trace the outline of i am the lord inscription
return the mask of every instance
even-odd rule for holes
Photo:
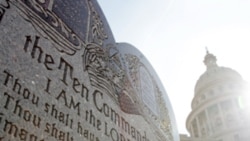
[[[42,103],[39,96],[26,87],[22,85],[23,80],[6,70],[3,71],[4,77],[3,85],[8,89],[9,89],[11,94],[4,92],[3,108],[20,118],[19,121],[23,120],[40,129],[52,137],[62,141],[73,141],[74,137],[68,132],[63,131],[55,125],[59,123],[71,129],[87,139],[92,140],[100,140],[99,137],[95,137],[95,134],[84,128],[84,124],[88,123],[92,128],[102,132],[113,140],[131,140],[133,139],[137,141],[149,141],[146,135],[146,132],[141,132],[133,126],[110,105],[104,101],[104,94],[96,89],[92,94],[89,94],[89,89],[83,84],[81,84],[77,78],[72,79],[74,72],[74,67],[67,62],[62,58],[61,58],[56,68],[62,71],[62,76],[57,78],[65,85],[66,90],[70,81],[66,81],[67,75],[72,81],[72,89],[75,94],[80,93],[81,101],[74,100],[73,96],[69,96],[64,89],[60,90],[55,94],[50,91],[54,81],[49,78],[45,81],[44,96],[48,95],[54,97],[58,102],[55,103],[62,103],[69,110],[74,110],[75,114],[73,115],[78,115],[82,119],[86,119],[83,121],[75,121],[73,117],[68,113],[58,110],[56,104],[52,104],[49,102]],[[47,57],[51,58],[48,60],[53,60],[53,56],[45,53],[38,45],[37,41],[40,37],[36,37],[37,40],[34,43],[33,48],[28,48],[28,42],[32,42],[30,36],[26,36],[26,40],[24,44],[23,51],[28,56],[36,61],[43,64],[48,71],[53,71],[52,67],[48,67],[48,61]],[[45,140],[38,138],[38,135],[31,134],[28,130],[17,126],[14,121],[12,122],[5,119],[3,130],[10,135],[12,135],[18,139],[23,140]],[[28,108],[24,108],[21,103],[21,100],[16,99],[17,94],[24,101],[31,104],[37,108],[42,110],[57,123],[52,123],[35,114]],[[98,111],[103,117],[107,117],[110,121],[121,129],[123,133],[127,133],[131,139],[126,139],[124,134],[118,132],[117,128],[110,128],[108,121],[103,121],[94,114]],[[95,109],[89,109],[84,107],[84,102],[93,104]],[[46,61],[41,61],[43,57]],[[61,64],[65,64],[63,69]],[[53,64],[57,64],[54,61]]]
[[[81,140],[94,141],[177,141],[178,137],[172,110],[163,88],[156,74],[148,62],[139,51],[130,45],[115,43],[111,32],[98,4],[95,0],[79,0],[73,1],[63,0],[59,1],[51,0],[0,0],[0,104],[0,141],[18,140],[23,141],[77,141]]]
[[[14,83],[10,84],[11,80],[13,82],[14,77],[15,76],[5,70],[6,71],[2,72],[6,74],[5,80],[3,85],[12,91],[11,94],[4,92],[3,97],[3,108],[11,114],[18,117],[18,122],[27,122],[27,124],[36,128],[61,141],[73,141],[74,137],[68,132],[63,131],[55,125],[59,123],[64,124],[64,127],[68,127],[72,129],[78,133],[78,134],[86,139],[93,140],[100,140],[99,137],[95,137],[95,133],[91,133],[88,129],[84,129],[84,125],[88,124],[98,131],[103,132],[105,136],[109,137],[113,140],[123,140],[150,141],[147,137],[146,132],[142,133],[137,129],[133,126],[123,117],[109,105],[104,101],[104,94],[96,90],[92,95],[92,101],[87,101],[93,103],[96,109],[91,110],[81,107],[81,111],[84,111],[81,117],[85,121],[76,121],[67,113],[58,110],[55,104],[51,104],[47,102],[43,104],[39,102],[40,97],[35,95],[30,92],[28,88],[25,88],[18,82],[19,78],[14,79]],[[3,124],[3,128],[2,130],[8,134],[13,136],[17,139],[30,141],[35,140],[47,140],[45,139],[39,139],[39,135],[34,134],[30,131],[17,125],[16,121],[9,121],[3,112],[1,113],[0,124]],[[51,123],[38,115],[33,113],[30,108],[25,107],[25,104],[20,104],[24,102],[24,101],[33,105],[40,109],[53,119],[57,123]],[[104,116],[102,117],[107,117],[114,124],[124,132],[120,133],[116,128],[110,128],[108,121],[103,121],[93,114],[98,111]],[[55,99],[60,100],[60,97],[66,104],[67,100],[65,93],[61,93],[55,96]],[[130,139],[127,139],[123,133],[125,133],[130,136]],[[17,95],[23,98],[22,101],[17,97]]]

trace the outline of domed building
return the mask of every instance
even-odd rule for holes
[[[184,135],[180,135],[181,141],[250,141],[250,110],[249,106],[250,104],[246,102],[247,96],[249,100],[249,94],[247,89],[247,85],[239,73],[234,70],[230,68],[218,66],[216,62],[217,61],[215,56],[207,51],[207,53],[204,59],[204,63],[207,69],[200,77],[197,82],[195,86],[194,93],[194,97],[191,104],[192,110],[187,119],[186,123],[186,127],[189,133],[190,133],[190,137]]]

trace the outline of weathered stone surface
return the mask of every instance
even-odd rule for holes
[[[72,1],[66,0],[0,0],[0,95],[0,141],[18,140],[23,141],[78,141],[82,140],[91,141],[177,141],[178,137],[173,112],[169,101],[159,79],[149,63],[141,53],[129,44],[121,43],[115,43],[112,33],[96,1],[92,0],[76,0]]]

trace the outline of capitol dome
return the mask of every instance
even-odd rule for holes
[[[247,93],[247,87],[246,83],[238,72],[230,68],[218,66],[216,62],[217,60],[215,56],[207,51],[207,53],[203,61],[206,66],[206,70],[199,78],[196,83],[194,91],[194,97],[191,104],[192,110],[187,119],[186,124],[187,129],[192,137],[197,138],[203,139],[208,138],[221,141],[248,141],[250,137],[249,135],[250,128],[250,124],[248,121],[247,109],[244,106],[243,108],[241,100]]]
[[[242,78],[240,74],[236,71],[230,68],[218,66],[216,62],[217,60],[215,56],[207,51],[207,53],[203,62],[206,65],[207,69],[200,77],[197,81],[196,85],[195,86],[195,95],[199,94],[203,90],[208,86],[217,85],[217,83],[227,81],[229,84],[230,86],[230,82],[234,83],[235,85],[235,82],[242,82]]]

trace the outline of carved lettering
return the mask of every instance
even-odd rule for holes
[[[107,117],[120,128],[121,128],[123,132],[128,134],[129,135],[137,141],[141,141],[142,137],[145,141],[149,141],[146,137],[146,132],[145,135],[143,137],[141,136],[141,132],[131,125],[130,124],[128,121],[126,121],[124,117],[123,117],[117,112],[107,103],[104,102],[104,94],[97,90],[96,89],[93,93],[93,101],[96,108],[96,109],[106,117]],[[112,140],[117,140],[119,141],[124,138],[124,136],[118,133],[115,128],[109,129],[108,130],[108,125],[105,121],[105,132],[104,132],[106,136],[111,137]],[[86,113],[87,116],[90,113]],[[96,116],[93,116],[93,120],[95,117]]]
[[[57,120],[61,123],[62,123],[67,126],[71,128],[72,130],[73,126],[73,120],[70,115],[60,111],[57,108],[56,110],[56,105],[52,104],[51,106],[49,103],[45,103],[45,107],[44,111],[47,113],[48,113]]]
[[[99,101],[104,101],[102,100],[103,98],[103,93],[100,92],[96,90],[93,94],[93,98],[94,104],[97,110],[102,113],[107,117],[110,117],[111,121],[115,122],[114,123],[119,125],[120,127],[120,116],[114,109],[110,108],[110,106],[106,103],[103,102],[103,103]],[[101,105],[96,104],[98,103],[101,103]]]
[[[74,141],[73,137],[69,135],[71,134],[69,132],[65,132],[57,128],[55,123],[51,124],[47,122],[46,125],[46,129],[44,131],[48,133],[48,134],[58,140],[63,141]]]
[[[47,79],[47,85],[45,90],[49,95],[50,93],[50,85],[51,81],[48,77]]]
[[[61,80],[62,80],[62,83],[63,81],[65,85],[69,85],[67,83],[67,74],[69,74],[69,76],[72,80],[73,74],[73,67],[67,62],[62,58],[61,57],[60,62],[58,69],[65,68],[63,70],[63,76]],[[64,67],[63,66],[64,63]],[[69,73],[68,71],[69,69]]]
[[[6,87],[8,83],[10,78],[13,78],[13,75],[12,75],[8,72],[5,70],[4,69],[4,73],[7,74],[6,78],[4,82],[4,84]]]
[[[5,96],[7,97],[4,106],[5,104],[4,108],[9,110],[10,111],[12,106],[13,113],[17,115],[25,121],[32,124],[35,127],[40,128],[41,123],[41,119],[40,117],[36,115],[31,113],[29,110],[25,109],[21,106],[19,102],[21,101],[19,100],[15,100],[15,98],[10,96],[8,93],[4,93],[4,97]]]
[[[67,98],[66,93],[63,89],[61,92],[56,98],[58,100],[62,99],[63,103],[64,101],[65,106],[69,108],[69,109],[73,108],[73,109],[77,110],[77,113],[80,117],[80,102],[75,102],[74,98],[72,96],[68,97]]]
[[[4,108],[7,109],[8,109],[9,104],[11,100],[14,100],[14,97],[10,96],[9,94],[5,92],[4,95],[5,96],[7,96],[6,103],[5,101]]]
[[[17,137],[18,129],[18,127],[11,122],[10,122],[7,120],[5,120],[5,124],[4,129],[5,132],[8,132],[8,134],[13,135],[15,137]]]
[[[30,49],[31,53],[30,54],[33,59],[37,58],[37,62],[39,63],[43,63],[46,69],[51,71],[51,69],[52,71],[55,64],[55,62],[53,58],[50,54],[44,53],[44,52],[41,46],[37,45],[39,44],[40,37],[39,36],[35,36],[35,40],[31,50]],[[24,46],[24,48],[23,48],[25,52],[28,52],[29,47],[32,42],[32,40],[31,36],[27,35],[29,36],[26,36],[26,40]]]
[[[0,113],[0,122],[1,124],[4,114],[3,113]],[[1,140],[0,139],[0,141],[1,141]]]
[[[4,84],[7,88],[8,87],[12,88],[12,91],[17,93],[17,94],[22,96],[22,97],[38,107],[39,102],[39,98],[35,93],[31,93],[29,89],[21,85],[20,80],[19,82],[19,78],[14,77],[13,75],[8,72],[9,71],[4,70],[4,72],[6,75],[5,81]],[[13,82],[14,80],[14,84]],[[12,85],[11,83],[12,81]]]
[[[97,130],[101,130],[101,124],[102,124],[100,120],[99,119],[98,120],[91,109],[90,111],[86,111],[85,115],[86,113],[85,120],[89,122],[89,124],[93,125],[92,126],[97,128]]]
[[[89,130],[85,129],[83,129],[83,127],[80,122],[78,122],[77,129],[77,133],[80,134],[80,135],[88,140],[93,141],[100,141],[98,137],[95,137],[95,134],[90,132]]]
[[[77,93],[81,93],[81,97],[84,98],[85,98],[86,101],[89,101],[89,91],[87,87],[83,84],[81,84],[77,78],[74,78],[73,81],[73,86],[72,86],[75,92]]]
[[[109,129],[108,125],[109,124],[105,122],[105,130],[104,132],[106,136],[111,138],[112,140],[113,141],[132,141],[132,140],[129,136],[123,134],[123,132],[120,133],[119,130],[118,130],[115,128],[113,128]],[[142,138],[138,138],[132,139],[136,141],[150,141],[146,138],[146,134],[142,140]]]
[[[31,36],[27,35],[29,36],[26,36],[26,40],[24,46],[24,51],[27,52],[28,51],[29,43],[32,43]]]
[[[82,98],[85,98],[86,101],[89,101],[89,91],[87,87],[83,84],[80,83],[79,79],[75,78],[76,77],[73,78],[74,71],[74,67],[67,61],[63,58],[61,56],[59,60],[59,57],[58,60],[53,57],[52,55],[45,52],[44,51],[42,46],[39,46],[40,37],[39,36],[35,36],[35,40],[33,45],[30,44],[33,42],[31,36],[26,36],[26,40],[24,44],[24,48],[23,48],[26,53],[28,53],[29,50],[30,52],[31,58],[34,59],[36,58],[36,61],[39,63],[43,63],[43,64],[47,70],[51,71],[60,70],[60,72],[62,72],[60,79],[66,86],[71,85],[73,90],[77,93],[81,95]],[[49,94],[50,94],[50,90],[51,80],[52,79],[48,78],[47,85],[45,91],[46,92]],[[7,85],[8,80],[12,77],[10,74],[7,74],[7,76],[4,84]],[[79,105],[74,105],[73,101],[72,101],[68,104],[72,107],[78,106]]]
[[[19,127],[12,122],[11,121],[5,120],[4,130],[3,128],[3,130],[10,135],[14,136],[14,137],[19,139],[23,141],[44,141],[44,139],[40,139],[38,140],[39,137],[38,136],[31,133],[26,130],[27,129],[21,128]]]
[[[43,55],[43,51],[39,45],[38,47],[38,44],[40,37],[36,36],[36,38],[32,49],[31,54],[32,58],[34,59],[36,54],[39,54],[37,58],[37,60],[40,64],[41,63],[42,55]]]
[[[45,66],[48,70],[52,70],[52,66],[51,68],[50,65],[56,64],[55,63],[51,55],[47,54],[46,53],[45,58],[44,64]]]

